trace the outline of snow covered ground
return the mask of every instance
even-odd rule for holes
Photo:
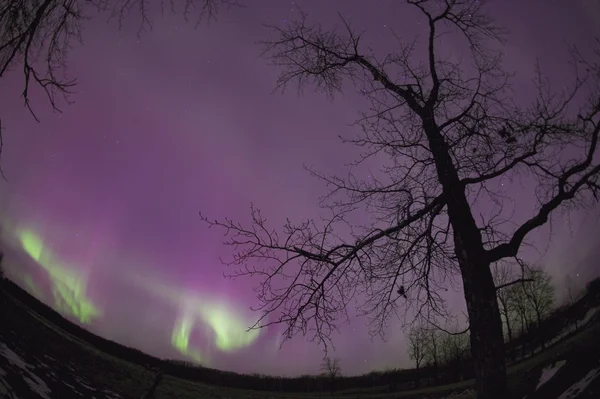
[[[38,359],[34,362],[28,362],[18,353],[0,341],[0,397],[14,398],[29,397],[37,397],[43,399],[63,398],[63,395],[53,391],[69,392],[72,397],[103,399],[121,399],[120,395],[112,391],[95,389],[82,379],[76,376],[74,367],[65,364],[74,374],[70,376],[61,375],[60,378],[56,373],[54,367],[58,361],[46,355],[42,356],[44,361]]]
[[[579,319],[577,323],[573,323],[562,329],[558,335],[546,342],[546,347],[549,347],[563,340],[567,337],[579,330],[580,330],[593,321],[598,314],[600,314],[600,307],[595,307],[588,310],[586,314],[583,318]],[[522,349],[520,346],[515,348],[515,352],[519,354],[515,357],[515,361],[519,362],[529,357],[530,355],[522,356]],[[541,351],[543,347],[539,346],[535,348],[535,354]]]
[[[548,345],[551,345],[561,340],[590,323],[598,313],[600,311],[600,307],[595,307],[588,310],[585,316],[576,323],[571,324],[562,330],[560,334],[548,342]]]
[[[537,390],[555,376],[555,374],[559,371],[561,367],[565,365],[566,361],[562,360],[557,362],[555,364],[547,367],[542,370],[542,374],[538,383],[538,384],[535,389]]]
[[[600,368],[596,368],[589,371],[587,375],[580,380],[574,384],[566,391],[556,399],[575,399],[580,393],[584,392],[588,385],[596,378],[600,375]]]
[[[0,342],[0,353],[8,360],[9,364],[20,370],[20,374],[31,390],[41,398],[46,399],[50,399],[50,390],[45,382],[37,375],[31,371],[35,368],[23,360],[17,353],[13,351],[4,344]],[[8,375],[8,371],[0,369],[0,383],[7,388],[11,386],[7,380]]]
[[[474,395],[474,390],[472,389],[468,389],[461,392],[455,393],[445,397],[444,399],[460,399],[467,396],[471,396]]]

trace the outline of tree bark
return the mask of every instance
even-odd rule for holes
[[[510,344],[511,343],[513,339],[512,334],[511,324],[509,319],[507,318],[506,322],[507,328],[507,340]]]
[[[416,370],[415,381],[415,385],[418,389],[420,386],[420,377],[419,373],[420,369],[418,364],[417,363]]]
[[[505,301],[500,300],[503,309],[502,309],[505,316],[505,320],[507,329],[507,345],[509,349],[509,353],[508,354],[511,360],[515,361],[515,357],[514,350],[512,349],[513,339],[512,326],[509,315],[509,308]]]
[[[502,325],[491,272],[487,264],[474,262],[469,264],[461,264],[461,271],[463,278],[465,296],[470,323],[470,335],[471,351],[474,363],[476,378],[477,399],[497,399],[504,398],[507,392],[507,386],[504,343]]]
[[[481,233],[473,216],[471,208],[466,196],[465,187],[461,182],[456,168],[451,158],[449,148],[435,122],[433,108],[426,108],[422,116],[424,129],[428,139],[430,148],[434,156],[438,178],[442,186],[446,200],[449,218],[453,231],[455,253],[460,267],[469,318],[471,350],[475,368],[477,399],[500,399],[505,397],[507,390],[507,383],[502,322],[497,301],[496,289],[490,267],[490,263],[487,259]]]

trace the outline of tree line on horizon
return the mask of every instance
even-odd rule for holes
[[[448,384],[474,378],[473,362],[468,348],[469,340],[466,334],[449,334],[444,331],[433,329],[415,329],[422,350],[420,367],[411,369],[391,368],[383,370],[376,370],[357,376],[343,376],[341,361],[325,356],[320,367],[320,373],[295,377],[288,377],[257,374],[246,374],[207,368],[186,360],[164,360],[156,358],[137,349],[124,346],[96,335],[73,323],[11,281],[6,279],[3,286],[4,306],[9,306],[11,296],[16,298],[55,325],[106,353],[116,356],[163,375],[168,375],[193,381],[234,388],[284,392],[332,392],[351,389],[366,389],[379,388],[383,391],[394,392],[412,389],[418,387]],[[539,326],[530,326],[520,330],[511,341],[505,341],[506,360],[513,363],[512,356],[524,344],[535,343],[533,352],[528,345],[522,357],[533,356],[535,349],[540,348],[538,337],[539,328],[550,331],[546,336],[550,341],[566,328],[582,318],[591,308],[600,306],[600,277],[587,284],[585,293],[574,302],[548,312]]]
[[[555,302],[555,289],[551,282],[551,276],[539,266],[533,267],[505,263],[501,263],[493,266],[494,280],[497,287],[498,303],[503,322],[507,358],[512,361],[516,360],[516,346],[519,345],[522,350],[522,359],[528,353],[533,356],[536,344],[544,350],[547,341],[550,337],[545,334],[542,326],[553,309]],[[441,330],[433,326],[421,324],[410,328],[408,336],[408,353],[417,371],[424,366],[434,370],[434,379],[438,378],[438,370],[442,364],[454,372],[454,381],[460,381],[473,374],[464,371],[466,362],[470,356],[469,341],[464,333],[453,333]],[[421,385],[418,376],[415,385]]]

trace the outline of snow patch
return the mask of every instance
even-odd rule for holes
[[[542,370],[542,373],[539,381],[535,389],[536,390],[537,390],[543,385],[553,378],[555,375],[566,362],[566,361],[562,360],[557,362],[553,365],[547,367]]]
[[[29,375],[27,376],[23,376],[24,381],[28,384],[33,391],[37,393],[40,397],[44,398],[49,399],[49,395],[51,391],[44,381],[36,375],[28,371]]]
[[[466,390],[459,393],[458,392],[450,394],[450,396],[447,396],[443,398],[445,399],[458,399],[464,396],[470,395],[474,393],[474,390],[470,389],[466,389]]]
[[[23,379],[30,387],[34,391],[42,398],[49,399],[49,395],[51,391],[44,381],[32,372],[29,370],[33,367],[24,361],[17,353],[13,351],[4,344],[0,342],[0,353],[13,365],[21,369],[23,373]]]
[[[600,307],[594,307],[589,309],[583,318],[578,318],[577,321],[570,324],[562,329],[555,337],[551,339],[547,342],[547,346],[552,346],[557,342],[561,341],[570,335],[581,329],[589,324],[595,318],[596,314],[600,313]],[[540,350],[540,347],[536,348],[536,352]]]
[[[579,381],[574,384],[562,394],[557,399],[573,399],[575,398],[586,389],[586,388],[594,379],[600,375],[600,368],[590,370],[586,376]]]
[[[83,394],[78,391],[77,390],[75,386],[74,388],[74,386],[67,383],[63,381],[63,384],[68,387],[75,393],[81,396],[85,396]]]
[[[75,379],[78,383],[78,384],[84,388],[85,388],[91,391],[96,391],[96,389],[90,386],[81,379],[77,377],[75,377]]]
[[[22,369],[27,370],[28,365],[17,353],[13,351],[9,348],[4,343],[0,343],[0,353],[12,364]]]
[[[600,311],[600,307],[596,307],[589,309],[585,316],[584,317],[581,321],[582,326],[583,325],[587,325],[593,318],[598,311]]]
[[[122,399],[122,396],[114,392],[108,390],[104,390],[103,392],[105,395],[107,399]]]

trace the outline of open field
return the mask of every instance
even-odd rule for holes
[[[14,298],[7,297],[2,304],[2,326],[0,330],[0,398],[65,398],[70,397],[120,399],[141,398],[153,383],[155,375],[153,371],[102,352],[76,337],[61,330]],[[552,399],[595,398],[600,397],[600,378],[594,378],[600,374],[600,317],[595,317],[580,331],[533,357],[509,367],[509,375],[512,397],[520,399],[527,395],[528,399]],[[154,393],[156,399],[226,398],[257,399],[277,398],[302,399],[331,397],[338,398],[474,398],[472,380],[454,384],[393,393],[382,393],[383,389],[356,390],[336,392],[333,396],[328,392],[314,394],[266,392],[225,388],[181,379],[165,375]],[[571,393],[579,391],[578,395],[560,395],[573,386]],[[544,380],[549,380],[536,389],[542,375]],[[580,388],[588,381],[587,387]]]

